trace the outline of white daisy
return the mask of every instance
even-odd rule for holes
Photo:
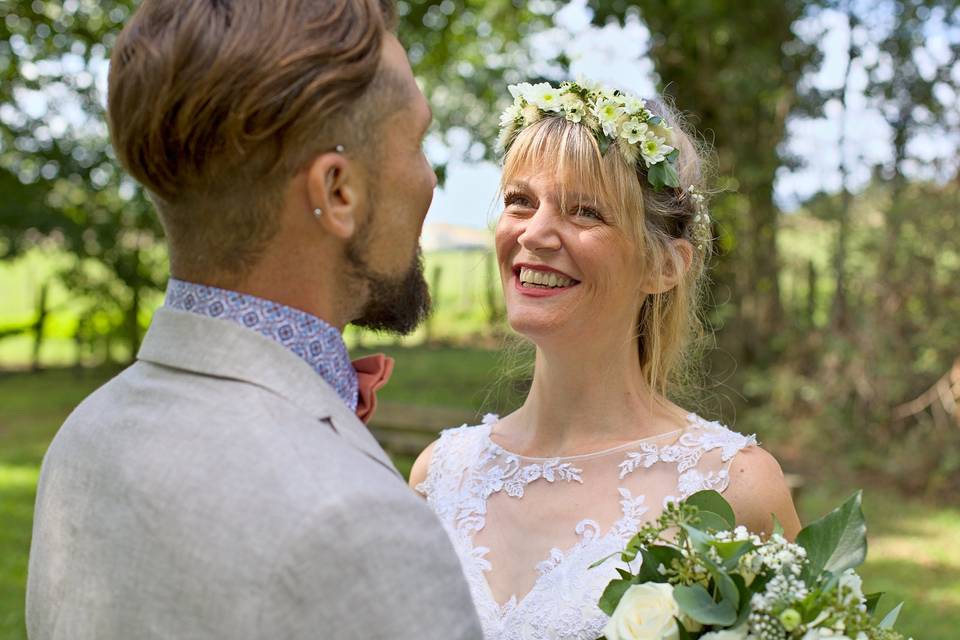
[[[577,123],[581,122],[585,111],[585,104],[579,97],[571,93],[562,94],[561,100],[562,108],[566,119],[572,122]]]
[[[513,98],[523,97],[526,98],[530,94],[533,89],[533,85],[526,82],[508,86],[508,90]]]
[[[632,119],[624,123],[620,132],[621,137],[631,144],[635,144],[644,139],[649,128],[647,124]]]
[[[623,95],[621,98],[622,105],[624,112],[629,115],[633,115],[640,114],[645,108],[645,100],[633,96]]]
[[[622,115],[622,107],[616,102],[608,98],[604,98],[597,101],[594,111],[596,116],[600,123],[604,133],[608,136],[613,137],[617,136],[618,123]]]
[[[673,147],[666,145],[664,139],[650,134],[641,144],[641,153],[648,167],[663,161],[667,155],[673,151]]]
[[[534,104],[545,111],[557,112],[561,110],[561,98],[559,90],[546,83],[542,83],[533,86],[526,98],[530,102]]]
[[[517,118],[521,115],[521,109],[519,101],[516,101],[505,109],[500,118],[500,127],[502,128],[513,124]]]

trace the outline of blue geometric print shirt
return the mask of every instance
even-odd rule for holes
[[[309,313],[251,295],[170,278],[165,299],[165,306],[202,315],[231,321],[254,331],[280,344],[308,363],[338,394],[352,411],[356,411],[358,400],[358,378],[341,335],[337,329]]]

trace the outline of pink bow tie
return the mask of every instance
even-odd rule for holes
[[[369,422],[376,408],[376,392],[386,384],[392,374],[394,363],[394,359],[383,354],[376,354],[354,360],[352,363],[358,375],[358,402],[356,410],[357,417],[365,423]]]

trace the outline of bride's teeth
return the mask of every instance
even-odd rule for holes
[[[551,288],[562,287],[566,287],[572,285],[573,281],[558,274],[551,272],[545,272],[527,268],[521,267],[519,275],[519,280],[522,285],[534,285]]]

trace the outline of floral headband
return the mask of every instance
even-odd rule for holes
[[[561,83],[558,89],[545,82],[536,84],[524,83],[507,86],[515,101],[500,116],[499,148],[506,153],[521,130],[547,117],[560,117],[588,128],[597,141],[601,154],[605,154],[611,145],[615,146],[630,166],[643,163],[649,183],[657,190],[665,187],[680,188],[680,181],[677,166],[679,150],[667,143],[673,141],[672,128],[659,116],[647,109],[645,101],[617,90],[579,81]],[[691,235],[701,252],[709,242],[711,235],[710,218],[705,205],[705,198],[693,185],[686,190],[693,202],[694,224]]]

